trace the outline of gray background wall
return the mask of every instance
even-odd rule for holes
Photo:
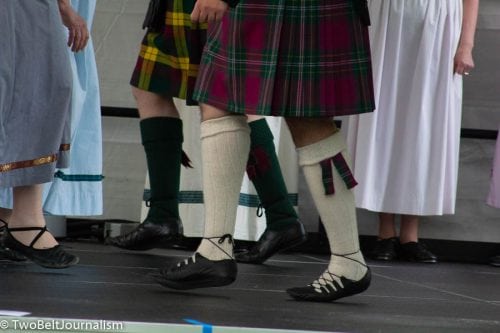
[[[422,219],[421,234],[423,238],[500,242],[500,211],[484,205],[487,194],[494,146],[494,140],[463,139],[461,143],[461,156],[459,176],[459,185],[456,214],[452,216],[430,217]],[[98,0],[94,24],[92,31],[99,71],[103,106],[126,107],[135,107],[128,83],[131,71],[134,65],[143,31],[140,29],[148,0]],[[103,117],[104,151],[104,192],[105,207],[104,216],[97,218],[112,218],[139,221],[142,195],[146,170],[143,151],[140,143],[137,119]],[[500,65],[497,61],[500,57],[500,0],[481,0],[480,16],[477,34],[475,54],[476,68],[464,83],[464,97],[463,128],[471,128],[496,130],[500,125]],[[317,230],[317,215],[302,180],[300,194],[300,215],[310,231]],[[369,235],[377,234],[376,217],[373,213],[358,210],[360,234]]]

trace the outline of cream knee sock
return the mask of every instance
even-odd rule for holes
[[[354,196],[353,192],[347,187],[346,183],[336,167],[338,163],[345,177],[349,170],[342,164],[342,160],[346,161],[348,157],[345,151],[346,147],[341,134],[337,133],[327,138],[310,145],[297,149],[299,156],[299,164],[301,165],[312,196],[325,228],[329,242],[332,254],[328,268],[328,272],[356,281],[361,279],[367,271],[362,254],[359,250],[359,244]],[[338,278],[325,272],[316,283],[320,282],[324,284]],[[334,188],[334,194],[326,194],[325,190]],[[336,163],[334,166],[332,159],[335,155]],[[322,170],[326,168],[326,175]],[[342,157],[336,154],[342,153]]]
[[[233,258],[233,245],[232,238],[220,238],[227,234],[233,235],[240,190],[250,148],[250,131],[245,116],[236,116],[232,115],[202,122],[201,127],[201,143],[203,184],[205,219],[205,226],[204,237],[197,251],[205,257],[211,260],[220,260]]]

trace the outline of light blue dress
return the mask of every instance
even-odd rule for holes
[[[102,137],[99,88],[97,70],[92,39],[90,39],[86,48],[78,53],[73,53],[68,47],[73,75],[73,88],[71,106],[71,142],[70,167],[56,170],[54,181],[45,185],[44,194],[44,213],[55,215],[72,215],[85,216],[102,214],[103,208],[102,181]],[[89,31],[91,28],[96,4],[96,0],[71,0],[72,7],[87,21]],[[0,195],[0,202],[3,207],[12,207],[11,189],[3,189]]]

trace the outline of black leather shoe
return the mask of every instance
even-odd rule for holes
[[[0,239],[0,260],[4,260],[2,259],[13,261],[17,261],[21,262],[22,261],[26,261],[27,259],[25,256],[17,252],[11,250],[5,247],[3,240],[4,239]]]
[[[209,260],[196,252],[195,255],[177,264],[160,269],[159,274],[155,276],[156,281],[163,286],[174,289],[183,290],[211,287],[216,287],[228,285],[235,281],[237,273],[237,267],[235,259],[229,259],[217,261],[213,261]]]
[[[381,239],[377,240],[376,244],[373,250],[370,254],[370,257],[375,260],[387,261],[391,261],[397,258],[397,253],[399,249],[399,239],[396,237],[385,239]]]
[[[400,259],[405,260],[412,262],[425,263],[437,263],[437,257],[431,252],[422,244],[418,242],[409,242],[400,245]]]
[[[7,228],[4,237],[4,243],[5,247],[29,259],[42,267],[54,269],[66,268],[75,265],[79,262],[79,258],[67,252],[59,245],[57,245],[51,248],[43,249],[38,249],[34,248],[35,243],[39,240],[43,233],[48,232],[47,227],[25,227],[21,228]],[[12,236],[12,232],[22,232],[25,231],[39,231],[29,246],[23,244]]]
[[[500,255],[496,255],[498,256],[495,256],[491,258],[490,259],[490,265],[498,267],[500,267]]]
[[[3,233],[7,226],[6,222],[0,219],[0,260],[7,259],[5,260],[18,261],[26,261],[27,259],[26,257],[5,247],[3,240],[4,236],[3,237]]]
[[[286,292],[295,299],[301,301],[330,302],[345,297],[357,294],[363,292],[369,287],[371,280],[371,272],[368,267],[367,273],[358,281],[354,281],[340,276],[340,284],[332,278],[332,282],[319,286],[312,286],[318,284],[317,282],[305,287],[300,287],[287,289]],[[334,275],[331,272],[330,275]]]
[[[251,249],[235,253],[235,257],[238,262],[260,264],[276,253],[296,246],[306,241],[307,235],[303,226],[300,222],[289,224],[285,229],[279,231],[269,230],[266,229],[257,242]]]
[[[124,235],[105,239],[105,244],[112,245],[124,249],[141,251],[155,248],[163,244],[174,240],[182,235],[182,224],[179,218],[172,218],[165,220],[165,223],[153,223],[147,220],[130,232]]]

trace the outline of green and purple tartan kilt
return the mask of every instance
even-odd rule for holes
[[[195,90],[194,99],[230,112],[263,115],[293,117],[329,117],[356,114],[373,111],[374,103],[370,49],[367,26],[362,23],[358,13],[353,7],[352,0],[242,0],[238,6],[225,16],[221,23],[209,27],[206,45]]]
[[[168,1],[164,25],[160,32],[148,31],[143,39],[139,55],[130,82],[132,86],[165,96],[185,99],[188,105],[198,104],[191,99],[198,72],[201,57],[206,38],[206,25],[198,25],[191,22],[190,16],[196,0],[164,0]]]

